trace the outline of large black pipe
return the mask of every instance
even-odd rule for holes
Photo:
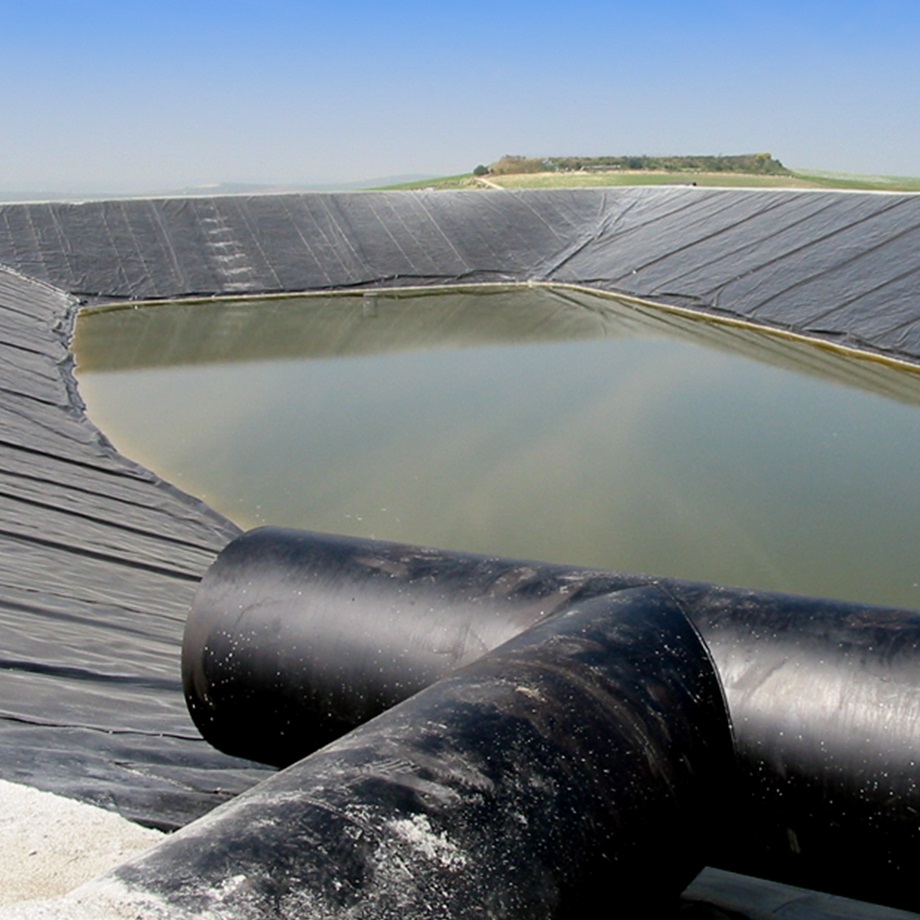
[[[732,824],[724,829],[725,846],[711,861],[726,868],[918,911],[920,898],[911,878],[920,853],[920,794],[916,780],[920,745],[920,617],[912,612],[535,563],[480,557],[379,542],[272,529],[250,532],[228,546],[205,576],[189,619],[183,654],[183,671],[190,710],[205,737],[226,751],[278,764],[287,763],[412,694],[518,632],[577,601],[644,584],[657,584],[681,605],[709,646],[726,695],[734,732],[740,782],[731,802]]]
[[[719,683],[704,645],[674,599],[656,587],[643,587],[570,606],[308,758],[293,765],[114,873],[135,909],[154,904],[191,915],[366,920],[470,920],[474,918],[582,918],[589,905],[608,902],[613,890],[619,903],[642,903],[644,913],[671,904],[701,868],[720,822],[711,820],[734,770],[731,739]]]
[[[570,603],[574,596],[595,596],[638,581],[603,575],[591,579],[581,572],[390,543],[262,527],[231,542],[205,574],[188,617],[183,645],[182,670],[187,701],[194,720],[209,742],[226,752],[279,766],[288,765],[492,649]]]

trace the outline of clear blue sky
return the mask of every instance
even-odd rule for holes
[[[0,190],[142,190],[217,182],[301,183],[419,173],[461,173],[506,154],[632,154],[773,152],[789,166],[920,176],[920,0],[753,2],[749,0],[567,0],[467,0],[457,3],[372,0],[223,0],[0,0]]]

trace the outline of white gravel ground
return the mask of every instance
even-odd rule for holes
[[[140,827],[114,813],[29,787],[0,780],[0,918],[16,917],[32,900],[55,898],[100,875],[153,845],[164,837],[161,832]]]

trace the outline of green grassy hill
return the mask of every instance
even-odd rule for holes
[[[705,187],[839,189],[920,192],[920,177],[901,177],[839,173],[817,170],[790,170],[771,157],[767,168],[754,161],[755,171],[745,171],[745,163],[754,157],[587,158],[547,158],[543,160],[505,157],[484,173],[481,166],[476,172],[390,186],[394,189],[488,189],[604,187],[662,185],[694,185]],[[518,160],[525,168],[520,171],[508,171],[501,165],[507,160]],[[643,159],[650,164],[642,168],[630,168],[620,164]],[[680,168],[688,161],[698,164],[700,168]],[[602,160],[617,164],[605,169]],[[720,169],[705,168],[719,162]],[[569,168],[577,163],[582,164],[581,168]]]

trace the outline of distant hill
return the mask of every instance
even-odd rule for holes
[[[561,156],[545,157],[505,156],[488,166],[480,164],[470,173],[386,186],[393,189],[411,190],[568,188],[667,185],[695,185],[705,187],[840,189],[875,191],[920,192],[920,178],[836,173],[822,170],[787,168],[779,159],[768,153],[733,155],[643,156],[615,156],[593,157]]]
[[[229,182],[192,186],[138,189],[130,191],[82,190],[48,190],[0,191],[0,202],[72,201],[113,200],[127,198],[198,197],[213,197],[227,195],[252,195],[259,194],[362,190],[394,185],[436,181],[436,177],[426,174],[404,174],[347,182],[321,182],[305,184],[279,183],[278,184]]]
[[[500,175],[544,172],[567,171],[633,171],[702,172],[711,173],[728,172],[761,175],[791,175],[781,162],[769,153],[735,155],[649,156],[608,156],[594,157],[558,156],[539,158],[508,155],[487,167],[477,167],[477,174]]]

